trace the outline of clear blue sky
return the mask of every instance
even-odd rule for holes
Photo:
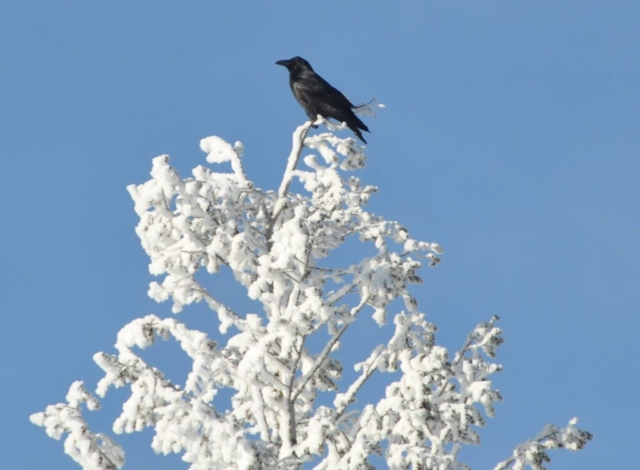
[[[498,313],[507,341],[498,354],[506,369],[496,379],[505,399],[482,433],[486,446],[466,454],[477,469],[490,467],[549,421],[564,425],[575,414],[596,437],[582,453],[554,452],[552,469],[634,468],[637,410],[633,396],[638,387],[640,259],[640,5],[637,1],[409,2],[165,2],[48,2],[4,2],[0,15],[0,143],[3,213],[0,234],[0,301],[5,327],[0,349],[3,469],[76,469],[57,443],[28,421],[28,415],[63,399],[72,380],[83,379],[92,390],[101,373],[90,357],[99,350],[111,351],[118,329],[132,319],[150,313],[171,316],[169,304],[156,305],[145,296],[149,281],[146,257],[133,230],[137,221],[125,185],[147,181],[152,157],[167,152],[183,175],[205,160],[198,140],[212,134],[245,143],[245,169],[261,188],[275,188],[286,162],[293,129],[304,121],[304,113],[291,96],[285,70],[273,63],[299,54],[356,103],[376,97],[388,107],[375,119],[367,118],[369,166],[359,177],[381,188],[370,209],[408,225],[414,237],[440,243],[446,251],[442,265],[425,273],[426,283],[415,291],[422,308],[440,328],[439,340],[447,346],[457,347],[474,325]],[[157,458],[148,450],[149,434],[124,438],[131,468],[187,468],[178,458]],[[121,390],[108,396],[102,418],[90,416],[98,429],[108,432],[125,394]],[[186,310],[178,319],[205,329],[210,319],[204,310]]]

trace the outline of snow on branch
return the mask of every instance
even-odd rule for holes
[[[98,400],[87,391],[81,381],[77,381],[72,384],[66,397],[67,402],[48,406],[44,412],[32,414],[29,419],[34,424],[45,428],[47,435],[57,440],[61,439],[63,435],[67,434],[64,444],[64,450],[72,459],[85,469],[98,470],[112,470],[124,466],[124,452],[119,445],[103,434],[90,431],[79,406],[84,403],[89,410],[97,410],[100,406]]]
[[[436,243],[413,239],[405,227],[365,209],[377,188],[363,183],[353,173],[367,164],[364,150],[353,138],[339,138],[330,132],[308,136],[311,121],[294,131],[292,147],[278,191],[258,189],[247,177],[242,162],[244,147],[211,135],[200,142],[209,166],[197,166],[189,177],[181,177],[166,155],[154,158],[149,182],[127,187],[140,220],[135,230],[150,260],[149,271],[159,279],[150,284],[148,295],[159,302],[170,300],[174,314],[193,303],[204,302],[218,318],[220,334],[216,340],[177,321],[151,315],[131,321],[118,334],[114,353],[99,352],[93,358],[104,373],[95,393],[103,399],[111,388],[128,387],[131,392],[112,428],[116,434],[153,429],[152,449],[159,453],[180,453],[191,469],[279,469],[371,469],[370,456],[380,454],[391,468],[456,470],[470,468],[457,458],[461,447],[480,443],[479,430],[502,398],[491,377],[502,368],[492,360],[503,341],[496,317],[475,327],[453,357],[435,341],[436,328],[420,311],[411,289],[422,282],[422,267],[438,265],[443,249]],[[73,385],[65,404],[53,405],[31,418],[57,440],[67,432],[65,450],[86,469],[120,468],[124,463],[124,451],[106,436],[90,432],[78,408],[81,403],[94,410],[99,404],[78,381]],[[513,457],[496,468],[524,468],[551,447],[580,448],[591,436],[571,426],[563,430],[550,426],[537,439],[518,446]],[[138,352],[155,345],[158,339],[176,341],[193,364],[184,383],[170,382],[159,368],[147,363]],[[358,327],[361,315],[370,315],[380,327],[390,322],[388,339],[355,359],[340,354],[340,343],[346,331]],[[244,295],[260,304],[261,312],[243,312],[240,305],[225,305],[212,278],[223,266],[230,270]],[[376,403],[357,404],[364,386],[375,375],[387,378],[384,396]],[[358,261],[346,263],[335,251],[351,239],[364,249]],[[354,366],[357,374],[351,382],[343,378],[344,367]],[[308,346],[320,338],[325,342],[318,352]],[[299,193],[290,191],[295,181],[304,189]],[[332,398],[325,405],[318,402],[319,395]],[[224,390],[230,405],[219,399]]]
[[[581,450],[587,442],[594,438],[592,434],[586,431],[578,429],[576,426],[578,419],[573,417],[565,428],[559,428],[554,425],[549,424],[534,438],[523,443],[517,446],[513,453],[512,457],[498,464],[493,470],[522,470],[528,467],[534,470],[546,470],[545,464],[551,461],[547,450],[562,448],[574,451]]]

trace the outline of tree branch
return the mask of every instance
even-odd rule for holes
[[[333,347],[348,328],[351,323],[349,323],[342,328],[338,333],[334,335],[317,358],[315,362],[307,374],[302,378],[295,391],[292,399],[295,401],[306,385],[320,367],[324,362],[330,353]],[[360,300],[361,301],[359,305],[352,310],[352,316],[355,316],[364,306],[368,300],[368,296]]]
[[[295,169],[299,160],[302,151],[304,147],[304,140],[309,130],[314,123],[311,121],[307,121],[306,123],[298,127],[294,133],[292,139],[293,143],[291,152],[289,156],[287,166],[278,193],[278,199],[274,207],[274,211],[272,215],[273,223],[276,220],[282,208],[290,185],[295,174]]]

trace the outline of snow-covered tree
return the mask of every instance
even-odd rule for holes
[[[149,315],[124,325],[116,338],[116,353],[98,352],[93,359],[105,372],[94,393],[103,399],[111,387],[129,387],[131,392],[112,428],[115,435],[153,428],[152,446],[155,453],[180,453],[191,469],[372,469],[371,456],[379,455],[391,469],[468,469],[457,457],[462,446],[480,443],[478,431],[501,398],[490,377],[502,367],[492,360],[503,340],[496,317],[475,327],[453,355],[435,341],[436,328],[419,310],[409,286],[422,283],[418,273],[424,264],[437,266],[442,250],[438,244],[414,240],[404,226],[376,215],[364,209],[377,188],[363,184],[352,173],[365,165],[364,149],[351,138],[339,138],[330,132],[307,137],[310,121],[294,131],[292,151],[278,192],[261,190],[250,181],[242,166],[243,147],[212,136],[200,141],[210,166],[196,166],[192,177],[182,178],[164,155],[154,159],[149,182],[128,188],[140,219],[136,231],[150,260],[150,272],[162,279],[150,284],[149,295],[159,302],[171,300],[174,314],[191,304],[202,301],[218,316],[219,330],[216,340],[173,319]],[[123,449],[111,437],[90,431],[82,409],[97,410],[101,402],[80,382],[72,383],[66,400],[30,417],[54,439],[65,437],[64,450],[85,469],[120,469],[126,461]],[[575,418],[564,428],[548,425],[535,438],[525,441],[495,469],[545,469],[549,448],[581,449],[592,435],[577,428]],[[362,315],[371,315],[380,327],[391,321],[389,340],[355,359],[355,379],[347,381],[342,372],[349,359],[340,354],[341,338],[348,329],[357,329]],[[157,339],[174,338],[193,363],[185,383],[175,383],[141,357],[138,351],[153,346]],[[240,312],[219,300],[213,276],[223,267],[229,268],[247,296],[262,305],[259,313]],[[350,265],[332,253],[352,238],[369,247],[369,255]],[[375,404],[358,401],[364,385],[376,375],[387,379],[383,396]],[[217,398],[224,389],[232,398],[225,408]],[[319,337],[325,340],[316,352],[308,346]],[[291,183],[300,183],[301,195],[290,191]]]

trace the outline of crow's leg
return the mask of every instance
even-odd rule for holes
[[[318,119],[318,115],[316,114],[314,115],[310,113],[308,115],[309,119],[312,123],[311,127],[315,129],[319,128],[318,127],[318,125],[312,124]]]

